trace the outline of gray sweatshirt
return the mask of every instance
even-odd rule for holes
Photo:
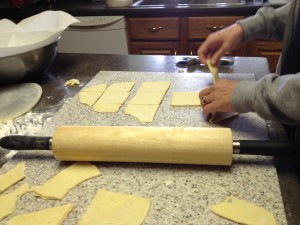
[[[257,81],[243,81],[238,84],[233,93],[232,100],[234,109],[240,113],[255,112],[264,119],[278,121],[285,124],[300,124],[300,57],[295,49],[295,43],[300,43],[300,35],[295,35],[295,26],[299,13],[300,0],[295,0],[278,9],[270,7],[263,7],[253,16],[237,22],[242,26],[244,33],[244,42],[256,39],[273,40],[278,40],[283,41],[284,46],[277,70],[277,74],[267,74]]]

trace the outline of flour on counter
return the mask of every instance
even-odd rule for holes
[[[44,124],[51,119],[54,115],[53,113],[36,113],[28,112],[28,113],[24,115],[17,118],[0,123],[0,138],[5,136],[12,135],[34,135],[39,131],[40,131]],[[12,151],[5,150],[0,148],[0,165],[5,162],[1,162],[13,157],[17,152],[18,151],[10,150]]]

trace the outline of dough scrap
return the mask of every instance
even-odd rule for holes
[[[105,104],[96,102],[93,107],[93,110],[97,112],[106,112],[113,113],[118,112],[120,108],[123,105],[121,104]]]
[[[17,164],[15,168],[1,175],[0,176],[0,193],[4,191],[16,183],[24,178],[25,178],[24,169],[25,171],[25,162],[21,162]]]
[[[65,82],[65,86],[70,86],[79,85],[80,83],[81,82],[77,79],[69,79],[71,80],[68,80]]]
[[[103,225],[112,224],[119,225],[123,224],[130,225],[138,225],[142,224],[150,208],[151,200],[144,198],[136,196],[130,195],[120,194],[100,189],[97,193],[91,204],[77,225]]]
[[[19,198],[29,190],[29,186],[28,184],[24,184],[18,188],[12,192],[11,192],[7,194],[0,195],[0,221],[7,216],[14,212],[14,211],[16,207],[16,203]]]
[[[73,208],[73,205],[69,203],[69,204],[64,205],[45,209],[30,213],[26,214],[18,215],[10,220],[6,225],[22,225],[26,224],[31,225],[60,225],[69,213]],[[23,222],[26,221],[26,223]]]
[[[32,189],[37,195],[43,198],[48,199],[57,199],[61,200],[67,193],[70,190],[76,186],[84,181],[93,177],[98,176],[101,174],[97,167],[87,162],[76,162],[67,168],[63,170],[43,185],[34,187]]]
[[[154,118],[155,115],[159,107],[159,105],[133,105],[129,104],[126,109],[125,112],[125,114],[127,114],[137,118],[140,122],[153,122]]]
[[[206,63],[207,63],[209,69],[212,74],[214,82],[215,83],[219,80],[218,69],[218,67],[214,66],[211,65],[210,59],[207,59]]]
[[[170,85],[170,81],[160,81],[158,82],[143,82],[141,86],[138,90],[138,92],[152,92],[161,91],[159,92],[165,91],[165,92],[169,89]]]
[[[140,105],[159,105],[162,101],[165,95],[165,92],[138,92],[129,102],[129,104]]]
[[[233,196],[231,196],[224,201],[218,204],[213,206],[211,210],[216,214],[227,219],[234,221],[238,223],[249,225],[276,225],[276,222],[272,214],[262,208],[248,202],[244,200],[241,200]]]
[[[174,92],[172,96],[171,105],[172,106],[199,106],[201,105],[199,96],[199,92]]]
[[[133,87],[135,84],[135,82],[122,82],[120,83],[114,83],[109,86],[106,90],[106,92],[130,92]]]
[[[97,103],[112,104],[123,104],[129,96],[130,92],[106,92],[106,90],[102,96],[101,96],[97,102]]]

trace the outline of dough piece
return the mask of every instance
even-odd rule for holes
[[[25,178],[24,169],[25,171],[25,162],[21,162],[17,164],[15,168],[1,175],[0,176],[0,193],[4,191],[16,183],[24,178]]]
[[[39,101],[42,94],[42,90],[41,86],[35,83],[21,83],[17,84],[2,86],[0,88],[0,123],[8,120],[16,118],[30,111]]]
[[[171,105],[172,106],[198,106],[202,105],[200,103],[199,92],[174,92],[172,96]]]
[[[162,101],[165,95],[165,92],[138,92],[129,102],[129,104],[140,105],[159,105]]]
[[[65,86],[70,86],[79,85],[80,83],[78,79],[72,79],[68,80],[65,82]]]
[[[158,91],[162,92],[162,91],[166,92],[170,86],[170,81],[162,81],[160,82],[144,82],[139,89],[138,92],[154,92]]]
[[[133,105],[129,104],[126,109],[125,112],[125,114],[127,114],[137,118],[140,122],[153,122],[154,118],[155,115],[159,107],[159,105]]]
[[[214,82],[215,83],[219,80],[218,69],[218,67],[212,66],[210,60],[211,59],[207,59],[206,63],[207,63],[209,69],[212,74]]]
[[[112,224],[119,225],[123,224],[130,225],[138,225],[142,224],[149,210],[151,202],[149,199],[144,198],[136,196],[115,193],[100,189],[97,193],[90,206],[77,225],[105,225]]]
[[[130,92],[133,87],[135,84],[135,82],[123,82],[121,83],[114,83],[107,88],[106,91],[107,92]]]
[[[272,214],[262,208],[243,200],[241,200],[235,197],[231,196],[224,201],[212,207],[212,211],[216,214],[227,219],[234,221],[241,224],[252,225],[276,225],[276,222]]]
[[[15,209],[16,207],[16,203],[19,198],[29,190],[29,186],[28,184],[24,184],[12,192],[8,194],[6,194],[0,195],[0,220],[1,220],[12,213]]]
[[[112,104],[123,104],[129,96],[130,92],[107,92],[105,91],[104,93],[97,102],[97,103]]]
[[[6,225],[22,225],[26,224],[31,225],[60,225],[66,217],[71,210],[73,209],[73,205],[69,203],[69,204],[64,205],[45,209],[38,211],[26,214],[18,215],[10,220]],[[26,221],[26,223],[23,222]]]
[[[119,111],[119,110],[122,105],[120,104],[105,104],[96,102],[93,107],[93,110],[97,112],[106,112],[115,113]]]
[[[80,103],[89,105],[90,106],[94,105],[95,103],[100,97],[102,95],[106,88],[106,84],[100,84],[102,85],[97,85],[87,88],[83,89],[79,94],[79,99]]]
[[[63,170],[43,185],[41,186],[37,186],[32,189],[36,194],[43,198],[48,199],[62,199],[66,194],[70,190],[77,185],[90,178],[97,176],[101,174],[97,167],[87,162],[78,162]]]

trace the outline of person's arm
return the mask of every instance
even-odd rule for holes
[[[245,43],[251,40],[257,39],[274,40],[282,40],[283,38],[286,19],[289,13],[290,8],[290,4],[286,4],[286,5],[277,9],[270,7],[264,7],[258,10],[258,12],[253,16],[237,21],[237,23],[209,35],[206,39],[200,46],[197,53],[201,62],[205,64],[207,59],[210,59],[212,65],[215,66],[217,65],[221,57],[227,53],[237,48],[240,44]]]
[[[276,74],[269,74],[256,81],[240,81],[234,89],[232,95],[232,105],[235,111],[240,113],[255,112],[263,118],[269,120],[275,120],[287,124],[300,124],[300,73],[295,74],[280,76]]]

